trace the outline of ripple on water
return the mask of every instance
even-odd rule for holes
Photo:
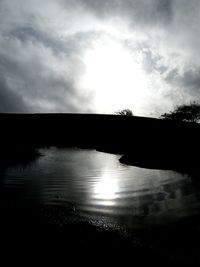
[[[178,220],[181,216],[186,217],[191,215],[191,213],[199,213],[199,193],[194,187],[189,176],[170,171],[144,169],[136,167],[124,165],[118,162],[119,156],[110,154],[103,153],[92,150],[68,149],[61,149],[53,148],[41,150],[42,156],[32,165],[24,169],[16,167],[7,170],[4,179],[3,190],[11,194],[4,194],[5,199],[12,194],[12,199],[8,202],[17,204],[20,199],[28,200],[38,204],[42,207],[46,205],[59,205],[67,208],[70,202],[82,216],[87,216],[87,214],[100,215],[105,215],[121,218],[125,221],[131,220],[133,226],[135,221],[148,222],[160,222],[166,218],[173,220]],[[15,190],[15,194],[11,193]]]

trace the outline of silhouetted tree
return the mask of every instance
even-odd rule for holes
[[[134,116],[133,112],[129,109],[125,109],[115,112],[117,115],[130,116]]]
[[[195,122],[195,123],[199,122],[200,118],[200,104],[197,103],[197,102],[193,102],[189,104],[184,104],[176,107],[175,110],[168,113],[166,113],[162,114],[160,118],[162,119],[169,120],[183,121],[190,122]]]

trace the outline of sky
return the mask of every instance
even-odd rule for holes
[[[158,117],[163,113],[171,110],[177,105],[189,103],[193,101],[200,101],[200,55],[199,51],[200,43],[200,0],[70,0],[0,0],[0,112],[55,112],[88,113],[114,113],[119,110],[127,108],[131,109],[135,115],[141,116]]]

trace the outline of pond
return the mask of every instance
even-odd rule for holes
[[[190,176],[172,171],[145,169],[121,164],[118,160],[121,156],[99,152],[92,150],[73,149],[69,148],[61,149],[53,147],[51,149],[40,149],[42,156],[25,168],[18,166],[8,168],[1,182],[1,209],[5,209],[25,210],[31,207],[43,208],[46,207],[62,207],[63,209],[70,210],[80,218],[91,221],[100,218],[109,218],[113,223],[113,227],[121,226],[127,229],[134,229],[166,224],[170,224],[200,213],[200,199],[199,191],[194,185]]]
[[[36,242],[42,252],[44,247],[60,252],[68,246],[68,251],[83,251],[86,247],[90,252],[94,247],[96,252],[103,249],[115,258],[117,250],[123,259],[131,256],[133,252],[140,262],[142,258],[146,264],[152,258],[152,262],[163,260],[165,258],[170,259],[181,259],[181,264],[186,262],[190,264],[200,262],[199,254],[200,222],[200,190],[199,186],[190,175],[172,171],[148,169],[125,165],[119,162],[120,155],[104,153],[92,150],[73,148],[60,148],[52,147],[47,149],[41,149],[38,157],[26,166],[13,164],[1,171],[0,190],[0,208],[1,216],[0,225],[1,243],[6,248],[6,242],[10,252],[10,241],[16,249],[23,236],[24,249],[29,248]],[[31,251],[35,253],[35,248]]]

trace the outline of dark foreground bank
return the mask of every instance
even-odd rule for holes
[[[138,266],[149,264],[153,264],[157,266],[165,266],[169,264],[175,264],[179,266],[185,265],[190,266],[198,266],[200,262],[199,252],[200,224],[200,218],[195,217],[180,223],[158,227],[153,227],[129,232],[124,229],[109,227],[113,223],[107,218],[102,216],[95,218],[96,226],[92,215],[89,221],[77,216],[72,207],[65,208],[59,207],[46,206],[43,210],[36,207],[31,207],[27,210],[9,210],[1,211],[1,217],[0,230],[1,238],[0,242],[1,246],[1,260],[5,258],[7,263],[12,262],[30,262],[37,263],[43,260],[47,264],[52,263],[53,259],[58,264],[71,264],[70,261],[81,264],[96,263],[104,264],[109,260],[114,264],[121,262],[126,265],[131,264]]]
[[[122,229],[115,229],[104,226],[110,224],[109,219],[100,217],[97,226],[76,216],[72,211],[60,208],[46,207],[44,210],[34,209],[27,211],[23,211],[23,214],[17,214],[13,211],[10,215],[1,213],[2,221],[0,225],[1,241],[1,259],[6,258],[7,263],[13,262],[31,262],[36,263],[43,260],[47,264],[52,263],[53,259],[58,264],[70,264],[71,259],[75,263],[83,264],[94,263],[99,263],[103,264],[109,260],[113,264],[122,263],[126,265],[133,263],[137,266],[144,264],[153,264],[157,266],[164,265],[173,264],[193,266],[197,266],[200,262],[198,255],[199,248],[198,241],[200,236],[199,229],[199,220],[192,224],[192,228],[185,232],[188,228],[187,224],[192,222],[185,221],[185,224],[174,225],[171,227],[166,227],[146,229],[139,231],[126,232]],[[102,227],[99,223],[102,222]]]

